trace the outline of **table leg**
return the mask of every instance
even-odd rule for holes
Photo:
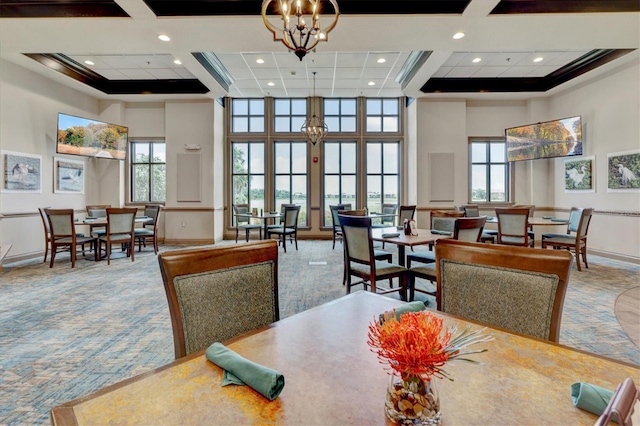
[[[398,245],[398,262],[400,266],[405,266],[405,246],[403,245]]]

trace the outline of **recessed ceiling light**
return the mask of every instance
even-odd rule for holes
[[[90,60],[85,60],[84,63],[91,66],[95,65],[94,62],[93,62]]]
[[[268,84],[267,82],[268,86],[275,86],[275,83],[273,82],[268,82]]]
[[[369,86],[374,86],[375,84],[375,82],[373,81],[371,81],[369,82],[368,83]]]
[[[261,64],[265,63],[264,62],[264,60],[260,58],[259,57],[256,61],[256,63]]]
[[[175,63],[173,64],[180,65],[183,63],[178,59],[175,59],[173,62]]]
[[[158,40],[159,39],[162,41],[170,41],[170,37],[166,35],[162,34],[158,36]]]
[[[465,33],[461,32],[458,32],[453,35],[453,39],[460,39],[464,37],[465,37]]]
[[[386,59],[384,58],[379,58],[377,61],[377,63],[385,63],[386,61]]]
[[[543,57],[538,57],[534,58],[533,62],[541,62],[543,59]]]
[[[481,62],[482,58],[478,57],[474,58],[472,61],[473,63],[477,63]]]

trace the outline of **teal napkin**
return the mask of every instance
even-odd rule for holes
[[[603,413],[614,394],[613,391],[591,384],[582,382],[576,382],[571,385],[571,395],[574,406],[600,416]]]
[[[432,228],[431,232],[432,234],[441,235],[452,235],[452,232],[437,230],[433,230]]]
[[[550,216],[542,216],[542,219],[554,219],[554,217]]]
[[[567,219],[555,218],[554,218],[549,219],[553,222],[567,222]]]
[[[383,238],[392,238],[400,236],[400,233],[396,233],[398,232],[394,233],[384,233],[380,236]]]
[[[415,301],[406,303],[399,307],[395,309],[396,320],[399,320],[401,315],[408,312],[416,312],[420,311],[425,310],[425,306],[424,302],[420,301]],[[384,312],[386,313],[380,314],[379,319],[380,325],[384,321],[385,315],[388,311]]]
[[[222,386],[226,386],[232,384],[249,386],[270,400],[274,400],[279,395],[283,388],[285,383],[284,376],[275,370],[269,368],[253,362],[241,356],[220,343],[216,342],[211,345],[206,351],[206,358],[224,370],[222,382]]]

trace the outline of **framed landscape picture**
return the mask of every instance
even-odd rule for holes
[[[70,160],[64,158],[54,157],[54,193],[69,193],[84,194],[84,161]]]
[[[570,159],[564,160],[565,184],[565,192],[595,192],[595,183],[594,179],[595,163],[595,156],[590,156],[588,157],[581,157],[578,159]]]
[[[3,150],[1,151],[3,168],[3,181],[2,192],[9,193],[42,193],[41,155],[36,155]]]
[[[611,153],[607,155],[608,184],[607,189],[608,192],[619,192],[640,191],[640,150],[634,150],[625,152]]]

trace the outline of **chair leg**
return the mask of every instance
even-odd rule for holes
[[[52,268],[54,263],[55,255],[57,251],[55,246],[52,245],[51,250],[51,254],[49,267]]]
[[[76,257],[77,251],[75,245],[74,247],[70,247],[70,252],[72,268],[75,268]]]
[[[336,237],[335,228],[333,231],[333,236],[332,240],[333,238],[332,250],[335,249]],[[46,259],[46,252],[45,254],[45,261]]]
[[[581,250],[582,254],[582,258],[586,268],[588,269],[588,266],[586,254],[586,246],[583,246]]]
[[[286,236],[283,232],[281,235],[282,243],[284,250],[285,254],[287,250],[286,249]]]
[[[246,228],[245,231],[245,238],[246,242],[249,242],[250,232],[249,228]]]
[[[239,229],[240,228],[236,227],[236,236],[235,240],[236,244],[238,241]]]
[[[414,301],[415,293],[415,275],[411,274],[410,273],[409,284],[408,283],[409,291],[409,301]]]
[[[296,232],[292,235],[294,235],[295,246],[297,252],[298,249],[297,238],[297,229]]]

